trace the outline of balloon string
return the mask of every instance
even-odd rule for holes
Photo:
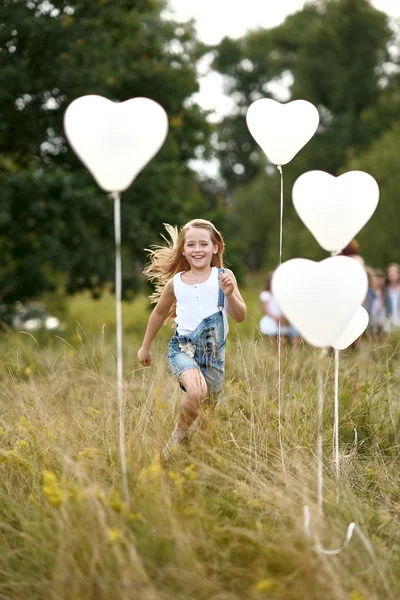
[[[313,536],[314,546],[314,550],[318,553],[329,556],[340,554],[349,544],[353,537],[353,533],[357,534],[363,545],[369,554],[374,564],[376,564],[376,557],[372,545],[366,536],[355,522],[351,522],[348,526],[343,544],[339,548],[333,549],[328,549],[324,548],[315,534],[312,536],[311,531],[311,521],[309,507],[305,505],[303,510],[304,522],[304,527],[306,535],[311,538]],[[378,574],[382,582],[384,588],[389,592],[389,587],[385,575],[378,570]]]
[[[119,447],[125,503],[128,509],[130,504],[128,484],[125,444],[124,417],[124,409],[125,407],[123,389],[123,363],[122,340],[122,307],[121,303],[122,293],[122,273],[121,250],[121,224],[120,201],[120,192],[114,192],[110,195],[114,200],[114,227],[116,256],[115,265],[115,285],[116,307],[116,328],[117,362],[117,393],[119,412]]]
[[[334,406],[334,437],[335,453],[336,475],[336,501],[339,505],[339,396],[338,392],[339,380],[339,350],[335,349],[335,362],[334,385],[334,391],[335,395]]]
[[[320,359],[318,362],[317,382],[318,388],[318,425],[317,448],[317,466],[318,488],[318,492],[317,494],[319,511],[321,516],[323,516],[323,410],[324,406],[323,391],[323,381],[321,361]],[[323,349],[320,355],[321,360],[327,351]]]
[[[283,172],[282,168],[279,164],[277,167],[280,173],[280,228],[279,251],[279,266],[282,262],[283,248],[283,221],[284,199],[284,189]]]
[[[313,537],[315,551],[324,555],[339,555],[349,544],[355,532],[358,535],[362,543],[368,552],[372,560],[376,563],[376,558],[372,546],[370,542],[355,522],[351,522],[348,526],[343,544],[339,548],[333,549],[327,549],[323,547],[316,535],[311,536],[311,519],[309,506],[305,505],[303,511],[304,531],[309,538]],[[323,518],[323,448],[322,444],[323,436],[323,382],[321,361],[318,361],[318,446],[317,450],[318,470],[318,505],[321,518]],[[337,469],[336,473],[337,477],[337,501],[339,501],[338,482],[339,471],[338,450],[338,393],[339,355],[339,351],[335,350],[335,438],[337,453]],[[321,349],[320,359],[327,354],[327,349]],[[387,590],[387,582],[384,576],[381,578]],[[354,427],[356,437],[358,432]]]
[[[322,349],[318,363],[317,381],[318,385],[318,430],[317,453],[318,487],[318,493],[317,497],[320,516],[323,518],[323,416],[324,400],[323,395],[324,391],[323,386],[323,380],[321,360],[327,353],[327,349]],[[344,542],[338,549],[327,549],[322,546],[316,536],[314,536],[314,550],[319,553],[326,555],[337,555],[350,544],[354,531],[358,534],[364,545],[373,559],[374,557],[372,546],[364,535],[353,521],[348,526]],[[311,529],[310,524],[311,520],[309,507],[306,505],[303,510],[305,533],[311,538]],[[335,378],[338,373],[339,363],[339,351],[335,351]],[[335,435],[338,431],[338,422],[335,418]],[[337,464],[337,478],[338,476],[338,462]],[[337,500],[339,498],[337,486]],[[336,414],[336,403],[335,405],[335,416]]]
[[[339,380],[339,350],[335,349],[335,359],[334,382],[334,450],[335,454],[336,476],[336,502],[339,503],[339,396],[338,392]],[[331,257],[337,256],[340,251],[331,251]]]
[[[351,522],[348,526],[343,544],[338,549],[325,549],[320,543],[317,537],[314,535],[314,550],[319,553],[326,555],[338,555],[342,550],[348,546],[352,538],[354,532],[356,532],[373,560],[375,560],[375,555],[371,544],[355,522]],[[306,504],[303,509],[304,521],[304,529],[308,537],[311,537],[311,520],[309,508]]]
[[[285,482],[287,482],[286,472],[283,447],[282,425],[281,418],[281,338],[282,340],[281,331],[281,315],[280,313],[278,323],[278,429],[280,449],[282,465]],[[283,173],[282,168],[279,164],[277,167],[280,173],[280,223],[279,246],[279,266],[282,262],[283,246],[283,201],[284,197],[283,178]]]

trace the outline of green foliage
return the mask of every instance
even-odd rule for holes
[[[235,225],[235,235],[241,238],[241,257],[251,268],[274,267],[277,261],[279,244],[279,198],[278,175],[270,164],[265,171],[266,160],[264,155],[247,130],[245,116],[248,106],[260,97],[273,97],[276,83],[287,84],[291,99],[303,98],[313,103],[319,108],[320,125],[314,137],[284,169],[285,192],[284,211],[284,259],[296,256],[322,257],[323,253],[296,215],[291,202],[291,189],[298,176],[305,171],[319,169],[338,175],[350,157],[359,157],[397,121],[400,108],[400,86],[395,54],[389,55],[390,46],[394,47],[399,34],[389,28],[387,16],[371,6],[368,0],[321,0],[306,4],[303,10],[291,15],[279,26],[268,30],[258,29],[237,40],[225,38],[215,50],[214,68],[226,77],[226,83],[238,106],[236,114],[225,118],[219,129],[218,155],[221,161],[221,171],[232,199],[232,218]],[[386,195],[385,205],[393,207],[387,212],[389,221],[397,203],[396,195]],[[380,249],[386,244],[388,255],[393,247],[392,241],[382,229]],[[397,234],[392,220],[392,238]],[[376,168],[371,164],[370,172],[373,176]]]
[[[34,297],[53,284],[55,271],[63,275],[69,292],[88,287],[96,294],[113,278],[113,229],[111,204],[66,144],[62,124],[63,115],[68,104],[77,97],[90,93],[121,101],[137,96],[147,96],[159,102],[168,113],[170,124],[168,139],[160,152],[124,195],[122,208],[125,279],[127,286],[136,289],[138,264],[144,259],[143,251],[156,237],[164,221],[182,224],[188,216],[203,216],[208,204],[187,165],[191,158],[210,155],[210,128],[201,109],[187,100],[198,88],[195,67],[197,49],[191,25],[162,20],[160,16],[163,4],[157,0],[142,0],[138,2],[95,0],[86,3],[56,0],[51,3],[4,1],[0,10],[0,105],[2,109],[2,121],[0,125],[0,183],[2,190],[0,213],[0,242],[3,259],[0,277],[0,301]]]
[[[357,237],[364,257],[367,263],[374,267],[384,268],[389,262],[400,262],[400,253],[398,232],[400,227],[399,202],[400,177],[399,166],[399,153],[400,121],[396,121],[390,131],[386,132],[382,138],[377,140],[364,153],[351,155],[345,169],[357,169],[365,171],[374,176],[380,186],[380,200],[376,211],[371,219]]]
[[[261,97],[274,97],[271,85],[285,79],[292,82],[289,86],[292,99],[301,98],[309,100],[320,109],[321,124],[317,147],[314,143],[314,152],[309,151],[308,161],[317,160],[318,167],[335,173],[344,160],[346,148],[357,144],[366,138],[360,116],[364,111],[376,105],[381,92],[380,82],[389,59],[388,48],[394,34],[388,27],[386,15],[372,7],[367,0],[327,0],[317,3],[309,4],[301,11],[287,17],[283,24],[270,30],[257,30],[236,41],[225,39],[216,50],[217,54],[214,65],[218,71],[227,76],[228,86],[237,99],[240,115],[237,119],[229,117],[222,123],[220,158],[223,164],[223,172],[231,183],[235,183],[238,179],[232,168],[236,164],[243,165],[248,180],[253,174],[260,150],[249,137],[243,138],[245,113],[250,103]],[[233,141],[225,147],[226,139]],[[393,73],[386,78],[394,77]]]

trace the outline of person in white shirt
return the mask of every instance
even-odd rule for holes
[[[188,438],[189,428],[201,413],[204,404],[209,404],[211,416],[220,393],[224,375],[225,341],[228,330],[228,313],[237,322],[243,321],[246,315],[246,306],[238,288],[235,276],[230,270],[223,268],[224,241],[220,233],[211,222],[201,219],[196,219],[189,222],[178,231],[176,227],[165,225],[172,241],[150,251],[150,263],[143,272],[156,284],[156,291],[150,299],[157,304],[150,316],[142,345],[138,353],[140,364],[150,367],[151,359],[150,345],[164,322],[174,320],[176,325],[175,333],[169,343],[168,359],[173,375],[186,394],[181,402],[177,421],[171,437],[162,453],[163,460],[168,460],[180,444]]]
[[[284,336],[289,335],[290,331],[290,326],[287,320],[283,315],[281,310],[271,292],[271,284],[273,273],[273,271],[267,274],[265,285],[265,289],[260,293],[260,299],[264,315],[261,319],[259,325],[260,330],[264,335],[276,337],[278,334],[279,320],[281,320],[281,335]]]

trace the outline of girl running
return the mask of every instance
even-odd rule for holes
[[[172,240],[165,245],[156,247],[150,251],[150,262],[143,273],[156,284],[156,290],[151,299],[156,305],[149,318],[143,342],[138,354],[138,359],[143,366],[151,365],[151,344],[162,325],[172,319],[177,326],[168,347],[168,358],[172,373],[185,393],[180,405],[177,422],[170,438],[162,453],[162,458],[167,461],[176,448],[187,439],[189,428],[201,413],[204,404],[209,403],[212,413],[218,401],[224,375],[225,346],[228,329],[228,313],[237,322],[243,321],[246,315],[246,306],[238,288],[235,276],[230,270],[223,267],[224,240],[211,222],[201,219],[195,219],[183,226],[178,233],[177,229],[169,225],[165,226]]]

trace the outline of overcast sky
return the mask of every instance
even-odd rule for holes
[[[305,3],[304,0],[244,0],[240,2],[236,0],[169,0],[170,10],[175,18],[180,21],[195,20],[198,37],[205,42],[212,44],[217,43],[225,36],[236,38],[242,36],[247,30],[259,27],[270,28],[280,24],[288,14],[301,10]],[[216,73],[209,73],[206,62],[199,66],[204,75],[200,80],[201,89],[195,100],[205,108],[215,111],[215,121],[232,108],[231,100],[223,95],[221,77]],[[372,4],[379,9],[394,17],[400,17],[400,0],[372,0]]]
[[[298,11],[305,5],[304,0],[244,0],[240,2],[236,0],[169,0],[169,5],[178,20],[186,21],[192,18],[195,19],[199,38],[208,43],[217,43],[222,37],[227,36],[235,38],[244,34],[247,29],[259,27],[270,28],[280,24],[288,14]],[[372,4],[377,8],[386,12],[390,15],[400,17],[400,0],[372,0]]]
[[[181,21],[195,20],[198,38],[209,44],[216,44],[225,36],[236,38],[245,34],[247,30],[260,27],[271,28],[281,23],[288,14],[301,10],[305,3],[304,0],[232,0],[169,0],[169,12],[176,20]],[[199,65],[200,79],[200,91],[194,98],[203,108],[214,111],[211,120],[218,121],[234,107],[230,98],[223,93],[223,76],[209,70],[206,58]],[[372,0],[372,4],[392,17],[400,17],[400,0]],[[274,92],[281,92],[280,100],[285,101],[285,88],[278,86]]]

